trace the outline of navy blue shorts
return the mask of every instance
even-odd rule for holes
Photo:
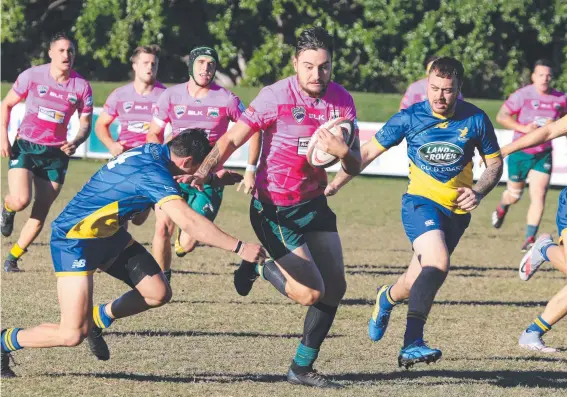
[[[462,235],[469,225],[471,217],[471,213],[463,214],[456,214],[448,209],[433,201],[424,197],[415,195],[404,194],[402,198],[402,221],[406,234],[413,245],[414,240],[426,232],[433,230],[440,230],[444,232],[446,244],[450,254],[454,251]]]
[[[560,194],[559,199],[558,212],[557,210],[556,222],[558,230],[559,238],[560,243],[567,244],[567,242],[563,240],[562,235],[563,233],[567,233],[567,187],[562,190]]]
[[[66,233],[55,227],[52,229],[51,242],[50,242],[53,265],[57,276],[82,275],[86,275],[92,273],[98,268],[106,264],[113,259],[118,257],[132,239],[131,235],[122,227],[114,235],[104,238],[80,239],[71,239],[66,237]]]

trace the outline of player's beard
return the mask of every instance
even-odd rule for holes
[[[310,89],[309,84],[303,84],[300,80],[301,89],[310,96],[316,98],[322,98],[325,94],[328,87],[329,82],[318,81],[319,85],[320,83],[319,90],[317,91]]]

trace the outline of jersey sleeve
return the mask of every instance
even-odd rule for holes
[[[264,87],[250,105],[242,114],[239,120],[242,121],[248,125],[255,131],[267,129],[277,118],[278,109],[276,97],[270,87]]]
[[[168,114],[169,110],[170,102],[170,94],[167,89],[159,97],[154,110],[153,117],[154,121],[162,128],[169,122],[170,122],[170,118]]]
[[[355,135],[359,136],[359,130],[356,109],[354,101],[354,100],[351,95],[348,95],[348,100],[346,104],[344,109],[344,113],[343,117],[344,117],[352,121],[354,125],[354,131]]]
[[[516,91],[506,100],[504,104],[508,108],[512,115],[518,114],[520,112],[523,102],[523,98],[521,92],[517,91]]]
[[[245,110],[244,104],[242,102],[239,98],[239,97],[231,93],[227,108],[227,112],[228,116],[231,121],[236,122],[240,118],[242,114]]]
[[[479,129],[480,133],[478,145],[477,147],[481,155],[482,155],[486,158],[492,158],[496,157],[500,155],[500,147],[498,143],[494,128],[488,116],[483,112],[481,117],[479,118],[480,122]]]
[[[376,133],[373,140],[378,145],[386,150],[401,143],[405,137],[405,133],[409,128],[408,117],[406,111],[400,111],[389,119],[387,123]]]
[[[27,69],[19,75],[16,81],[13,85],[12,88],[16,94],[17,94],[21,97],[26,97],[30,88],[31,82],[31,70]]]
[[[138,188],[139,193],[143,195],[160,207],[164,203],[171,200],[182,199],[181,190],[166,167],[160,164],[155,164],[145,171],[144,175],[141,180],[141,184]]]
[[[88,115],[93,113],[93,99],[92,94],[93,96],[91,85],[85,81],[86,85],[81,98],[78,103],[77,110],[79,117]]]
[[[106,113],[110,116],[114,118],[118,116],[117,104],[118,106],[118,97],[115,89],[108,97],[104,105],[103,110]]]

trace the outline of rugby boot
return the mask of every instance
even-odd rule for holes
[[[546,261],[542,253],[543,248],[553,244],[553,240],[550,234],[543,234],[535,241],[531,247],[526,253],[522,259],[519,266],[519,276],[521,280],[525,281],[529,280],[542,264]]]
[[[408,346],[401,349],[398,359],[398,366],[407,369],[418,363],[424,362],[428,364],[439,360],[443,353],[438,349],[430,348],[424,340],[419,339]]]
[[[287,381],[292,384],[299,385],[314,387],[319,388],[323,388],[340,389],[345,387],[338,383],[330,381],[323,376],[311,367],[312,366],[308,367],[307,371],[298,371],[296,368],[294,372],[294,367],[298,367],[294,364],[293,362],[288,371],[287,376]]]

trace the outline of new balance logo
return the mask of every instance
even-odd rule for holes
[[[433,226],[435,225],[435,221],[433,220],[429,220],[425,221],[425,226],[428,227]]]
[[[85,259],[82,259],[78,260],[74,260],[72,267],[73,268],[75,269],[80,268],[84,268],[86,265],[86,261]]]

